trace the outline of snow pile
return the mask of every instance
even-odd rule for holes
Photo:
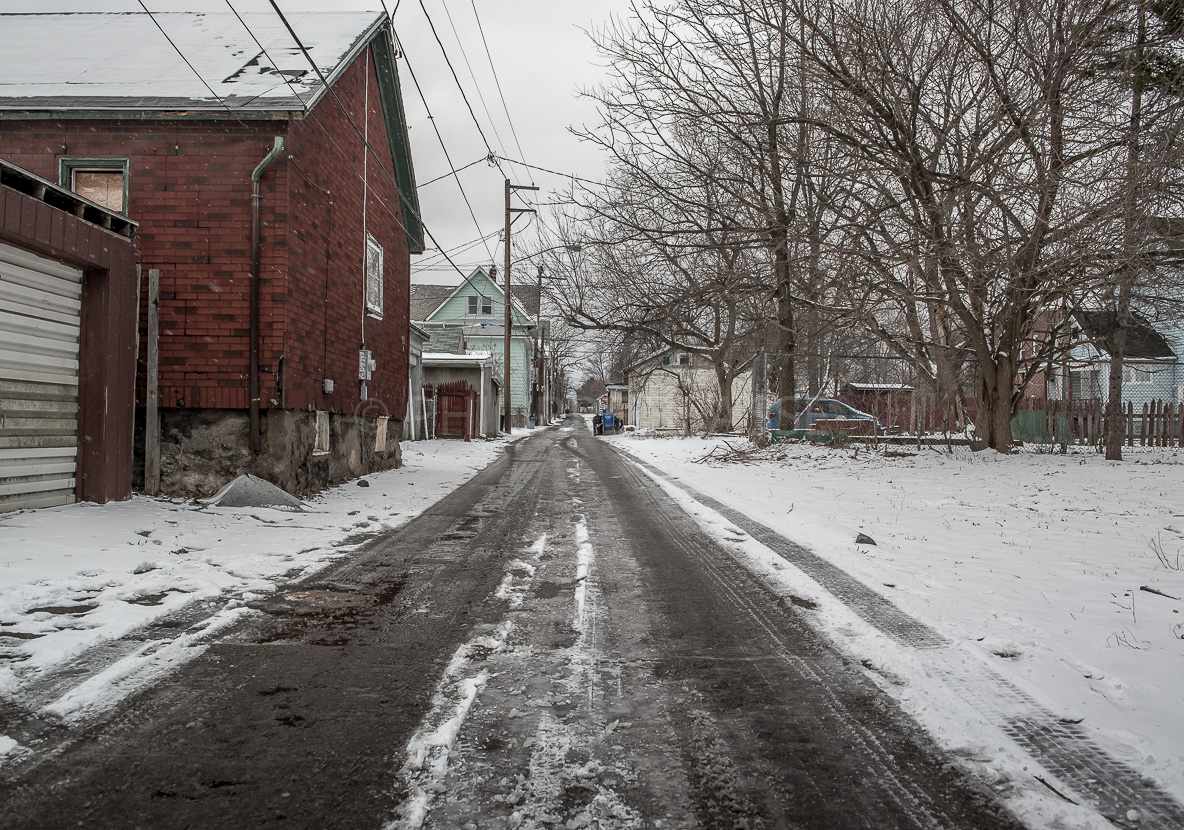
[[[1101,746],[1108,754],[1160,783],[1174,797],[1184,800],[1184,721],[1179,690],[1184,673],[1184,528],[1184,455],[1176,450],[1130,450],[1126,463],[1107,462],[1095,453],[1001,455],[964,450],[846,449],[777,445],[736,465],[719,459],[728,455],[715,440],[642,440],[623,436],[608,439],[675,478],[664,484],[724,544],[744,554],[769,581],[819,606],[813,617],[841,647],[857,655],[942,743],[1012,780],[1032,779],[1031,760],[1012,744],[1006,750],[988,714],[1023,704],[1041,707]],[[885,638],[806,575],[736,529],[725,517],[693,503],[679,487],[680,481],[757,520],[850,573],[904,611],[952,640],[940,655],[951,664],[935,669],[926,655]],[[855,544],[860,532],[875,538],[876,546]],[[1076,813],[1063,819],[1076,827],[1084,818]],[[708,464],[693,463],[710,453],[717,457]],[[1056,821],[1045,813],[1036,824]]]
[[[300,500],[268,481],[249,474],[242,474],[219,490],[215,495],[202,503],[215,507],[243,507],[270,508],[303,512],[304,506]]]

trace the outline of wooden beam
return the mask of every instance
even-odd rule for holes
[[[161,435],[159,413],[158,369],[159,353],[158,349],[159,327],[159,285],[160,269],[149,269],[147,353],[146,391],[144,493],[153,497],[160,494],[160,441]]]

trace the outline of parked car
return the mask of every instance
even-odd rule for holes
[[[858,410],[840,401],[833,399],[821,398],[811,404],[811,398],[794,398],[796,427],[781,427],[813,430],[817,421],[833,419],[852,420],[865,420],[874,422],[877,431],[882,430],[882,424],[874,415]],[[780,414],[782,400],[780,399],[773,404],[768,414],[768,429],[777,429],[777,420]],[[805,411],[809,405],[809,412]]]

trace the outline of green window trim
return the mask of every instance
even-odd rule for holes
[[[128,216],[129,196],[130,162],[129,158],[113,157],[60,157],[59,162],[59,184],[66,189],[74,193],[73,180],[73,174],[77,171],[104,171],[117,170],[122,172],[123,193],[122,198],[123,209],[118,212]]]

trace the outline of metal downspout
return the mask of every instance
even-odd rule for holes
[[[262,197],[260,190],[261,177],[269,165],[278,157],[284,146],[284,138],[276,135],[273,147],[254,170],[252,174],[251,232],[249,322],[249,449],[257,455],[261,450],[260,431],[259,335],[259,285],[261,230],[260,208]]]

